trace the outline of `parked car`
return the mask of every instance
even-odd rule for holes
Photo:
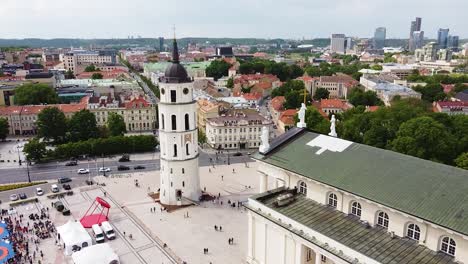
[[[99,167],[99,172],[109,172],[112,170],[108,167],[101,167],[100,169]]]
[[[79,163],[75,160],[70,160],[72,161],[68,161],[65,165],[66,166],[75,166]]]
[[[23,200],[27,198],[27,195],[24,193],[20,193],[19,196],[19,198]]]
[[[59,184],[64,183],[70,182],[73,180],[70,178],[66,177],[62,177],[58,179],[58,182]]]
[[[76,172],[79,174],[88,174],[89,173],[89,169],[85,169],[84,168],[80,169]]]
[[[40,187],[36,188],[36,193],[38,196],[42,196],[44,193],[42,189],[43,188],[38,188]]]
[[[10,199],[11,201],[15,201],[19,199],[19,198],[17,194],[12,194],[11,196],[10,194]]]
[[[63,184],[62,186],[64,190],[71,190],[71,186],[68,184]]]
[[[119,165],[118,167],[118,171],[120,171],[129,170],[130,168],[130,167],[123,165]]]
[[[60,191],[58,185],[56,184],[52,184],[51,187],[51,191],[54,193],[56,193]]]
[[[130,160],[130,156],[128,154],[124,154],[119,160],[119,162],[129,162]]]
[[[138,166],[134,166],[134,170],[141,170],[146,168],[147,167],[140,165],[136,165]]]

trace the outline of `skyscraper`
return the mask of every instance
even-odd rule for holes
[[[424,43],[424,31],[415,31],[414,33],[413,31],[412,43],[414,50],[419,49],[423,47]]]
[[[416,17],[415,21],[412,21],[411,24],[410,31],[409,44],[408,46],[410,51],[414,51],[416,48],[414,45],[413,33],[416,31],[421,31],[422,18]]]
[[[375,49],[381,49],[385,46],[386,34],[386,28],[384,27],[377,27],[374,34],[373,44]]]
[[[458,52],[459,50],[458,45],[459,47],[459,36],[455,36],[449,35],[448,38],[447,44],[447,48],[455,52]]]
[[[345,54],[346,39],[344,34],[332,34],[330,52],[331,50],[331,53]]]
[[[159,37],[159,50],[160,52],[164,51],[164,37]]]
[[[446,29],[440,28],[437,35],[438,37],[437,39],[438,49],[445,49],[447,48],[448,40],[449,29],[447,27]]]

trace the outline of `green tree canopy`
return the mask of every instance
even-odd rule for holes
[[[0,140],[5,140],[9,133],[9,124],[7,119],[5,118],[0,118]]]
[[[306,127],[311,130],[314,131],[324,134],[328,134],[330,131],[330,124],[329,120],[325,119],[320,113],[317,109],[311,106],[308,106],[306,110],[305,117],[305,119]],[[295,121],[296,123],[299,121],[298,116],[296,113],[295,117]]]
[[[91,79],[103,79],[103,75],[101,73],[97,72],[98,73],[93,73],[91,77]]]
[[[53,139],[55,143],[64,141],[65,139],[67,128],[66,118],[64,114],[61,110],[56,107],[47,107],[41,111],[38,115],[37,125],[38,131],[38,136],[43,138],[47,140]]]
[[[364,92],[363,90],[358,88],[353,88],[348,97],[350,103],[356,106],[362,105],[363,106],[370,106],[383,105],[383,102],[378,98],[376,93],[372,91],[368,91]]]
[[[208,77],[212,77],[216,80],[224,76],[228,76],[228,71],[231,66],[232,65],[223,60],[215,60],[210,63],[210,64],[205,70],[207,78]]]
[[[305,88],[304,82],[299,80],[288,80],[288,81],[284,83],[279,87],[273,90],[272,93],[272,97],[281,96],[285,96],[287,92],[294,90],[295,91],[303,91]]]
[[[68,69],[68,71],[66,71],[65,76],[64,74],[65,79],[75,79],[75,76],[71,70],[72,69]]]
[[[234,81],[232,77],[228,79],[226,87],[232,89],[234,86]]]
[[[438,101],[442,100],[446,98],[446,94],[444,93],[443,88],[440,83],[430,83],[425,86],[415,86],[413,89],[418,92],[422,94],[421,99],[426,101],[429,102]]]
[[[205,133],[200,129],[198,129],[198,142],[201,144],[203,144],[207,142],[207,138]]]
[[[329,98],[329,94],[330,94],[328,90],[324,88],[318,88],[315,93],[313,97],[313,99],[318,101],[322,99],[327,99]]]
[[[287,109],[294,109],[299,108],[301,107],[301,103],[303,103],[304,99],[303,91],[293,90],[289,91],[285,94],[285,101],[283,105],[284,108]]]
[[[54,89],[46,84],[37,84],[27,83],[29,84],[24,84],[15,89],[15,95],[14,100],[16,105],[28,105],[49,104],[54,104],[59,102],[58,97]]]
[[[40,142],[38,138],[33,138],[26,143],[23,150],[26,155],[26,159],[29,161],[39,162],[45,157],[47,152],[46,148],[46,144],[44,142]]]
[[[110,113],[108,117],[107,123],[107,127],[111,136],[119,136],[123,135],[127,132],[125,123],[124,118],[120,115],[116,113]]]
[[[98,137],[99,132],[94,114],[87,110],[81,110],[73,115],[69,122],[69,136],[70,140],[75,141],[80,141]]]
[[[371,66],[371,69],[374,70],[381,71],[383,69],[382,65],[374,64],[376,65]]]
[[[463,169],[468,170],[468,152],[464,152],[456,158],[455,162],[457,166]]]
[[[100,71],[100,69],[95,67],[95,65],[93,64],[86,66],[84,70],[86,72],[91,72]]]

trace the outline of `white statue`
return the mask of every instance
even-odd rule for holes
[[[259,151],[262,152],[266,152],[268,151],[270,147],[269,142],[269,130],[267,126],[265,126],[262,128],[262,132],[260,137],[261,139],[261,144],[259,148]]]
[[[304,103],[303,104],[302,102],[301,107],[298,113],[299,121],[297,124],[297,127],[301,128],[305,128],[306,127],[305,118],[306,107]]]
[[[331,133],[327,134],[333,137],[337,137],[336,128],[336,122],[335,115],[332,115],[331,121],[330,132]]]

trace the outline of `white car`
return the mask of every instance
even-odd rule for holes
[[[38,196],[42,196],[44,193],[42,189],[40,188],[36,188],[36,193]]]
[[[76,172],[79,174],[88,174],[89,173],[89,169],[82,169],[84,168],[80,169]]]
[[[112,170],[108,167],[101,167],[100,169],[99,167],[99,172],[109,172]]]
[[[10,194],[10,199],[11,201],[15,201],[19,199],[19,196],[16,194],[12,194],[11,196]]]

